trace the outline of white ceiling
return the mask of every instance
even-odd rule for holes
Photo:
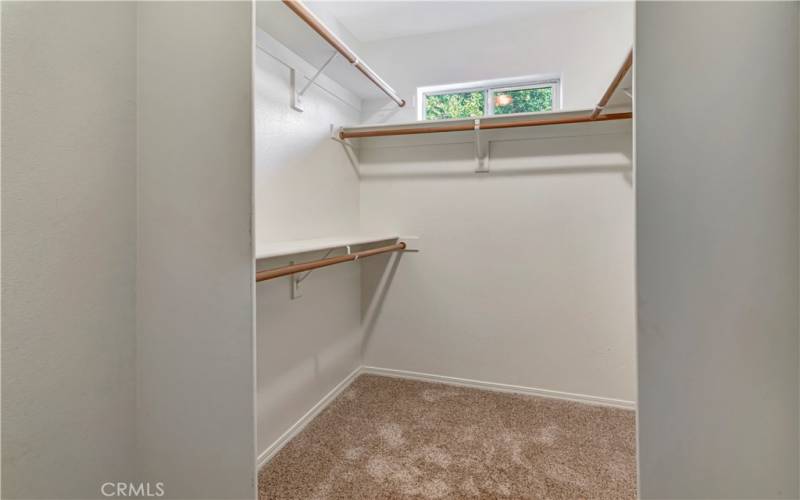
[[[487,25],[521,17],[548,17],[588,6],[590,2],[580,1],[446,1],[374,1],[324,1],[308,2],[314,10],[322,10],[334,17],[352,33],[360,42],[370,42],[392,38],[448,31]]]
[[[327,23],[358,54],[362,46],[385,39],[450,31],[503,22],[505,19],[531,17],[538,19],[562,14],[589,6],[594,2],[576,1],[516,1],[494,0],[464,1],[383,1],[379,0],[351,1],[310,0],[303,2]],[[256,3],[256,25],[315,67],[320,67],[333,52],[330,46],[279,0],[261,0]],[[383,93],[342,58],[336,58],[326,69],[324,73],[363,99],[382,98]],[[486,43],[506,43],[502,41],[493,40]]]

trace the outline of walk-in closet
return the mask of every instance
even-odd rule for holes
[[[255,68],[255,142],[256,348],[259,491],[262,498],[636,498],[634,231],[634,176],[632,144],[633,3],[440,2],[257,2]]]

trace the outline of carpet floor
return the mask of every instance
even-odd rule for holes
[[[627,499],[636,497],[635,422],[634,411],[571,402],[363,374],[265,465],[259,475],[260,499],[378,499],[411,498],[427,499],[496,498],[531,499]]]

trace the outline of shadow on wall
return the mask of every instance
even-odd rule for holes
[[[376,321],[379,316],[404,252],[395,252],[388,254],[382,254],[362,261],[361,289],[362,319],[363,333],[361,347],[361,357],[364,358],[367,346],[374,330]]]
[[[406,145],[365,148],[361,150],[360,172],[362,181],[401,179],[441,179],[457,177],[474,178],[506,177],[536,175],[591,174],[622,173],[627,184],[632,185],[632,160],[630,152],[630,134],[538,138],[526,139],[498,140],[489,143],[488,159],[490,173],[486,174],[475,174],[476,161],[474,142],[461,142],[441,144]]]
[[[364,107],[371,110],[370,123],[379,124],[387,124],[403,121],[403,116],[408,108],[416,108],[416,98],[406,98],[406,105],[402,108],[398,106],[392,101],[387,102],[384,98],[368,100],[364,102]]]

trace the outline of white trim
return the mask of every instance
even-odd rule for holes
[[[359,374],[368,374],[438,383],[494,391],[573,401],[588,404],[628,409],[636,409],[636,403],[631,401],[572,393],[528,387],[482,381],[432,374],[367,366],[362,366]]]
[[[338,396],[361,374],[362,367],[358,367],[340,382],[307,412],[275,441],[270,445],[261,453],[257,456],[257,470],[259,470],[279,451],[293,438],[298,434]]]
[[[572,393],[468,379],[402,370],[375,367],[371,366],[360,366],[352,372],[340,382],[264,451],[257,456],[257,470],[259,470],[293,438],[297,435],[318,415],[346,389],[360,375],[367,374],[459,386],[477,389],[572,401],[586,404],[636,410],[636,403],[631,401]]]

